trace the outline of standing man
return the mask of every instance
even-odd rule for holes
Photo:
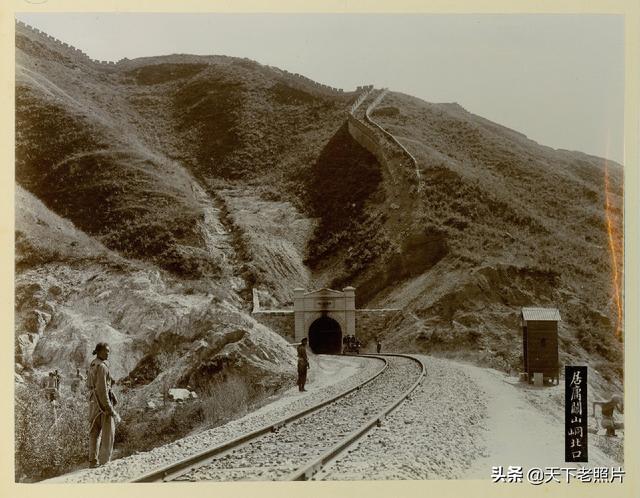
[[[71,383],[71,389],[73,393],[77,393],[80,389],[82,385],[84,380],[84,376],[80,373],[80,368],[76,368],[76,373]]]
[[[59,369],[56,369],[53,375],[55,382],[56,397],[59,397],[61,380],[61,376],[58,370]]]
[[[56,381],[53,370],[48,375],[47,379],[45,381],[45,390],[48,400],[52,402],[56,399],[57,396]]]
[[[621,422],[616,422],[614,418],[614,410],[617,409],[619,413],[624,414],[624,408],[622,396],[617,395],[613,395],[609,401],[594,401],[592,404],[592,412],[594,419],[596,415],[596,411],[595,409],[596,405],[600,405],[602,414],[601,425],[606,431],[607,436],[616,437],[616,429],[624,429],[624,424]]]
[[[378,335],[377,337],[376,335],[375,339],[376,343],[376,350],[378,354],[381,352],[381,346],[382,348],[381,342]]]
[[[307,372],[309,368],[309,363],[306,348],[307,338],[302,338],[301,343],[297,346],[298,362],[298,378],[297,382],[300,392],[306,391],[305,386],[307,378]]]
[[[113,380],[110,374],[108,360],[110,349],[108,343],[98,343],[92,354],[96,355],[89,368],[87,379],[87,387],[90,393],[89,404],[89,420],[90,424],[89,439],[89,466],[93,468],[109,462],[112,454],[115,431],[115,424],[121,420],[113,406],[118,402],[111,390]],[[101,444],[98,450],[98,440]]]

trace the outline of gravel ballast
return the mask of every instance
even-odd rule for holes
[[[486,415],[486,409],[481,393],[469,375],[450,361],[416,355],[425,363],[427,370],[426,379],[405,402],[387,417],[381,427],[375,428],[366,435],[347,453],[343,454],[322,472],[315,479],[332,480],[415,479],[450,479],[463,477],[465,470],[484,449],[479,430]]]
[[[408,358],[387,356],[388,366],[384,373],[363,387],[310,415],[285,426],[276,432],[267,434],[235,450],[216,459],[209,465],[200,467],[182,476],[177,480],[194,481],[213,480],[217,481],[234,480],[275,480],[285,478],[305,465],[309,465],[322,455],[372,419],[400,398],[417,380],[421,372],[421,365],[414,360]]]
[[[310,381],[307,393],[298,393],[296,387],[286,391],[282,397],[241,418],[215,428],[177,440],[149,451],[128,456],[111,462],[95,469],[86,469],[45,481],[49,483],[57,482],[66,483],[127,482],[151,471],[236,438],[240,436],[276,422],[306,408],[335,397],[341,393],[354,387],[372,376],[384,366],[380,360],[355,357],[335,357],[311,356]]]

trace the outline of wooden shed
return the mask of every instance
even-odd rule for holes
[[[549,379],[555,379],[557,385],[559,381],[558,331],[558,323],[561,319],[559,311],[555,308],[521,308],[521,319],[523,334],[523,357],[524,371],[527,375],[527,379],[531,382],[535,373],[541,373],[543,377],[543,382]]]

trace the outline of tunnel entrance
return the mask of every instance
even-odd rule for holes
[[[341,352],[342,338],[342,332],[339,323],[331,318],[324,316],[314,321],[309,328],[309,346],[315,354],[338,354]]]

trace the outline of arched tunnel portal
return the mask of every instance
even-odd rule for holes
[[[316,354],[337,354],[341,353],[342,341],[342,331],[339,323],[335,320],[327,316],[322,316],[314,321],[309,328],[309,348]]]

